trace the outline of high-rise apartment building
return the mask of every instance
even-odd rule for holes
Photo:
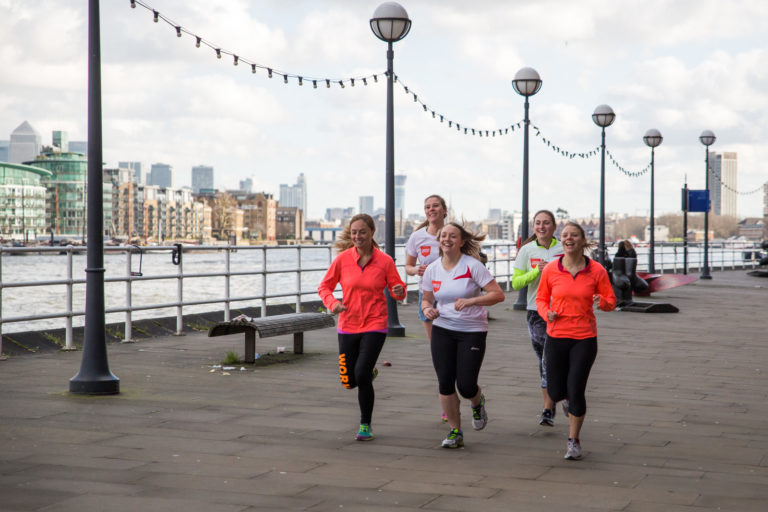
[[[145,184],[145,179],[144,179],[142,163],[140,162],[128,161],[118,162],[118,167],[124,169],[130,169],[133,173],[134,179],[136,184],[140,185]]]
[[[66,131],[58,130],[54,130],[52,133],[52,145],[57,148],[62,152],[69,152],[69,143],[68,134]]]
[[[41,136],[26,120],[11,133],[9,145],[8,163],[21,163],[35,159],[39,155],[42,145]]]
[[[306,216],[307,206],[307,187],[304,173],[300,173],[297,179],[297,183],[294,185],[280,184],[280,189],[279,202],[281,206],[291,206],[300,208]]]
[[[247,178],[244,180],[240,180],[239,183],[239,189],[244,192],[251,193],[253,188],[253,179],[251,178]]]
[[[214,191],[214,168],[211,166],[199,165],[192,168],[191,180],[192,182],[193,193],[198,194],[202,191],[206,193],[210,193]]]
[[[0,162],[8,162],[9,152],[9,145],[10,141],[6,140],[0,140]]]
[[[87,141],[69,141],[69,151],[73,153],[79,153],[87,156],[88,150],[88,146]]]
[[[714,215],[734,216],[738,216],[737,171],[737,152],[725,152],[721,153],[709,152],[709,167],[708,172],[711,206],[711,210]]]
[[[395,218],[398,219],[405,218],[406,214],[405,209],[405,191],[406,175],[394,175],[395,185],[395,198],[394,196]]]
[[[359,196],[359,213],[364,214],[373,215],[374,211],[374,196]]]
[[[149,184],[163,188],[174,188],[173,169],[171,165],[162,163],[156,163],[151,165],[151,169],[149,177]]]

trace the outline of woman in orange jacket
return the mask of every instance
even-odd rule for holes
[[[349,224],[343,231],[335,245],[339,251],[318,288],[318,293],[326,308],[333,314],[339,314],[337,329],[339,344],[339,374],[342,385],[348,389],[358,388],[358,399],[361,413],[360,428],[355,438],[359,441],[373,440],[371,424],[374,401],[374,390],[372,382],[376,374],[375,365],[387,335],[388,320],[385,288],[397,300],[405,299],[406,289],[392,258],[380,250],[374,239],[375,223],[369,215],[359,214],[352,218]],[[334,297],[333,292],[337,284],[341,284],[343,301]]]
[[[597,354],[597,336],[596,321],[593,309],[595,305],[605,312],[616,308],[616,299],[605,268],[584,254],[588,244],[583,227],[573,222],[567,222],[560,234],[564,255],[545,267],[542,273],[536,299],[538,313],[547,323],[547,336],[544,353],[548,379],[547,392],[554,402],[568,399],[569,436],[565,459],[577,460],[583,457],[579,437],[586,413],[585,391],[588,377]]]

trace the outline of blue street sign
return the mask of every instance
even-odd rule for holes
[[[710,210],[709,190],[692,190],[688,189],[688,212],[705,212]]]

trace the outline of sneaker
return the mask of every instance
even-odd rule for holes
[[[376,379],[379,373],[378,369],[375,366],[372,371],[372,381]]]
[[[441,421],[444,423],[446,423],[448,420],[447,416],[445,412],[443,412],[441,417]]]
[[[451,429],[448,435],[442,442],[442,447],[452,449],[462,447],[464,446],[463,437],[463,433],[458,429]]]
[[[579,440],[577,439],[569,439],[568,441],[566,454],[565,454],[564,458],[568,460],[580,460],[582,457],[582,452]]]
[[[473,418],[472,422],[474,430],[481,430],[486,427],[487,419],[487,414],[485,408],[485,400],[484,395],[481,394],[480,400],[480,404],[476,407],[472,407],[472,414]]]
[[[564,399],[561,403],[564,415],[567,417],[569,414],[569,401],[568,399]]]
[[[373,440],[373,435],[371,427],[369,424],[361,424],[358,432],[356,435],[356,441],[368,441]]]
[[[539,425],[553,427],[554,423],[555,409],[548,409],[544,408],[542,412],[540,418]]]

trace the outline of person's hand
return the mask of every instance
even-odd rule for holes
[[[471,306],[470,299],[460,298],[456,300],[454,307],[456,311],[461,311],[465,308]]]
[[[547,313],[548,322],[553,322],[557,317],[558,316],[556,312],[550,310]]]
[[[337,302],[334,306],[332,310],[332,314],[338,314],[347,309],[341,302]]]
[[[428,320],[434,320],[440,316],[438,310],[432,307],[426,307],[421,311]]]
[[[392,287],[392,291],[394,295],[399,296],[403,295],[404,291],[404,287],[401,284],[397,284]]]
[[[544,268],[549,262],[545,260],[541,260],[538,264],[537,267],[540,273]]]
[[[427,267],[427,265],[425,264],[418,266],[418,275],[422,277]]]
[[[593,308],[598,308],[600,303],[601,297],[600,295],[596,294],[594,295],[593,296]]]

